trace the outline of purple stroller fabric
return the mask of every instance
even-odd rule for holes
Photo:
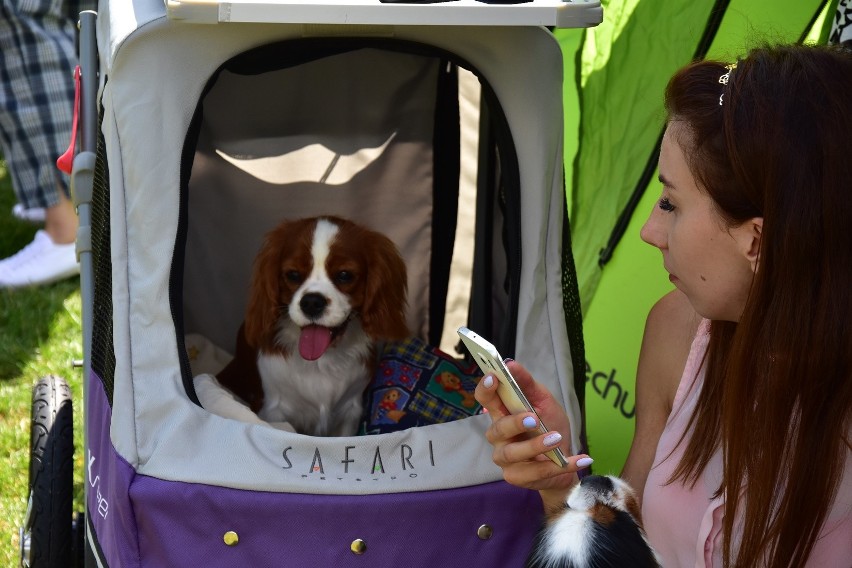
[[[251,491],[163,480],[137,474],[115,451],[107,435],[111,412],[99,380],[94,375],[88,390],[87,410],[90,432],[88,513],[97,534],[99,547],[110,566],[164,567],[168,566],[233,567],[293,566],[308,567],[383,567],[522,566],[542,512],[540,501],[535,492],[518,489],[502,482],[438,491],[369,495],[323,495]]]

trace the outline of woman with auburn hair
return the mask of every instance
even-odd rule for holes
[[[760,47],[732,65],[699,60],[677,72],[667,86],[665,99],[668,119],[658,164],[663,193],[641,232],[642,239],[659,249],[675,290],[663,297],[649,312],[638,366],[636,430],[622,476],[641,492],[643,521],[649,540],[666,567],[691,566],[851,567],[852,559],[852,159],[848,154],[852,128],[852,53],[839,47],[793,46]],[[568,469],[560,469],[540,454],[557,445],[568,451],[569,422],[555,399],[516,362],[508,365],[545,423],[562,435],[525,438],[536,422],[530,414],[509,415],[498,399],[493,379],[480,381],[476,396],[493,418],[487,436],[507,482],[539,491],[547,511],[561,508],[583,462],[571,457]]]

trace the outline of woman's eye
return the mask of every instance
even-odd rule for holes
[[[668,198],[661,198],[658,204],[659,208],[664,211],[670,212],[675,210],[675,206],[670,202]]]

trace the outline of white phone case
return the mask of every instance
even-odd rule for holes
[[[483,373],[492,375],[498,380],[497,391],[498,395],[508,410],[513,414],[528,412],[536,413],[539,433],[545,433],[549,431],[532,406],[503,362],[503,358],[498,352],[495,346],[479,335],[466,327],[462,326],[457,331],[463,343]],[[557,448],[546,453],[549,458],[560,467],[564,467],[568,462],[560,449]]]

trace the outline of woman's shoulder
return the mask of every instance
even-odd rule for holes
[[[692,343],[701,319],[693,310],[685,295],[676,290],[658,300],[648,313],[638,363],[636,379],[636,422],[633,442],[622,475],[635,487],[644,487],[656,454],[656,450],[670,414]]]

